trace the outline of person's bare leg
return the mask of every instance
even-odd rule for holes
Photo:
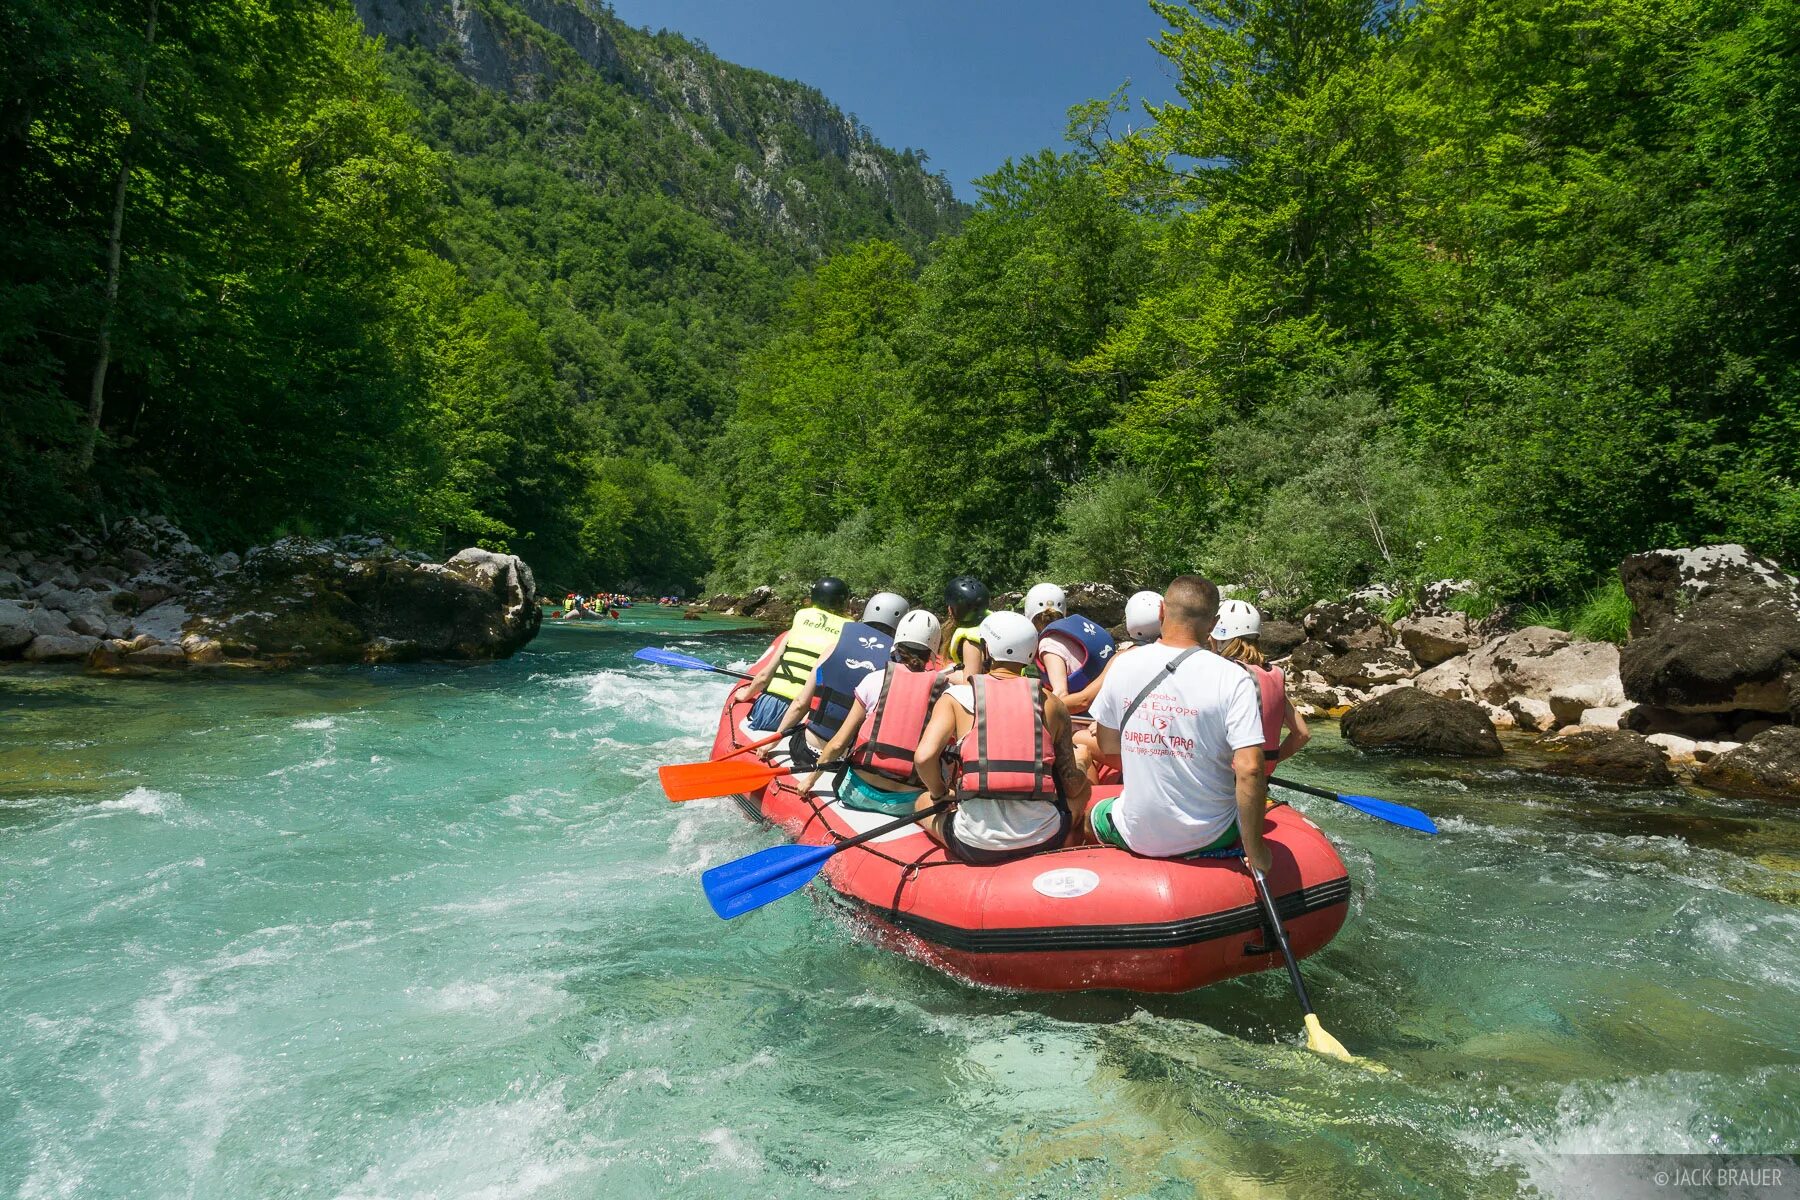
[[[946,814],[939,812],[926,817],[918,824],[940,846],[947,845],[941,827],[941,819]],[[932,807],[932,803],[927,793],[921,793],[914,804],[914,812],[921,811]]]

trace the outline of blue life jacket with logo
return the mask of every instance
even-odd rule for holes
[[[816,669],[816,680],[812,706],[806,721],[809,732],[822,740],[828,740],[837,733],[854,702],[854,689],[866,675],[884,668],[889,661],[892,645],[891,637],[873,626],[858,622],[846,622],[834,649],[821,658]]]
[[[1071,667],[1068,678],[1068,687],[1071,692],[1080,691],[1098,677],[1114,654],[1117,645],[1110,633],[1096,621],[1079,615],[1071,615],[1053,622],[1042,631],[1044,635],[1057,633],[1078,643],[1083,650],[1083,662]],[[1041,673],[1042,669],[1041,653],[1035,656]]]

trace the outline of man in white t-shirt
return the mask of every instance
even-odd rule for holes
[[[1205,649],[1205,639],[1217,618],[1218,588],[1200,576],[1181,576],[1163,594],[1161,640],[1113,662],[1089,711],[1095,720],[1101,761],[1121,766],[1124,783],[1119,797],[1095,803],[1088,818],[1098,840],[1150,857],[1177,857],[1205,850],[1223,849],[1241,840],[1247,862],[1261,870],[1269,869],[1269,852],[1262,836],[1267,790],[1263,761],[1263,733],[1257,685],[1242,667]]]

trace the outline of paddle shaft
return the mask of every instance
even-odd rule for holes
[[[708,665],[705,669],[709,671],[734,678],[743,681],[749,681],[754,677],[749,674],[716,666]]]
[[[750,751],[756,750],[780,740],[785,735],[778,733],[742,746],[728,752],[713,761],[722,761]]]
[[[870,830],[832,846],[811,870],[815,872],[822,869],[825,861],[843,851],[870,841],[914,823],[951,806],[955,801],[947,799],[935,805]],[[789,863],[776,863],[763,870],[736,881],[739,891],[746,891],[778,878],[794,873],[797,868]]]
[[[1336,800],[1340,799],[1340,793],[1308,785],[1294,783],[1284,779],[1271,777],[1268,782],[1273,785],[1326,799]]]
[[[1285,961],[1292,985],[1304,1014],[1311,1017],[1314,1012],[1288,939],[1262,872],[1246,860],[1245,864],[1253,879],[1260,903],[1263,908],[1272,933]]]
[[[954,799],[946,799],[928,807],[838,843],[832,853],[836,853],[868,842],[942,811],[955,804]],[[844,764],[832,764],[839,767]]]

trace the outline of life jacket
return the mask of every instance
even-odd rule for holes
[[[819,660],[834,646],[848,618],[809,605],[795,614],[780,657],[766,691],[779,698],[791,701],[799,695]]]
[[[972,726],[957,748],[961,769],[957,784],[958,799],[978,797],[1061,803],[1053,769],[1054,747],[1044,716],[1045,692],[1038,682],[1029,678],[983,675],[972,677]]]
[[[948,682],[943,672],[931,669],[915,671],[895,662],[887,666],[874,710],[867,714],[848,759],[853,766],[901,783],[918,784],[914,756],[936,702]]]
[[[1257,684],[1264,737],[1265,772],[1272,775],[1277,767],[1277,759],[1287,707],[1284,675],[1281,669],[1243,664]]]
[[[1096,622],[1080,615],[1072,615],[1053,622],[1042,631],[1043,635],[1060,634],[1078,643],[1083,650],[1083,662],[1070,668],[1067,687],[1071,692],[1080,691],[1096,679],[1116,652],[1116,644],[1110,633]],[[1033,656],[1040,672],[1044,671],[1042,652]]]
[[[967,624],[960,624],[953,634],[947,649],[947,656],[952,666],[961,668],[961,647],[966,642],[973,641],[979,643],[981,640],[979,630],[980,624],[989,614],[985,611],[975,614]]]
[[[821,659],[817,668],[813,702],[806,721],[809,731],[820,740],[828,740],[835,735],[850,711],[856,687],[866,675],[888,663],[891,651],[891,638],[873,626],[858,622],[848,622],[844,626],[833,649]]]

